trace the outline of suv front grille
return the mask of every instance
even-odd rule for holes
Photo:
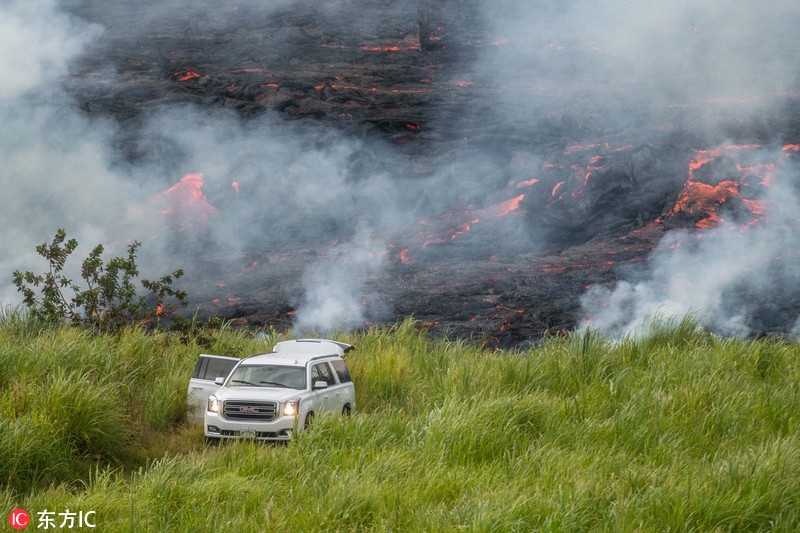
[[[256,421],[269,421],[274,420],[277,416],[277,402],[243,401],[230,400],[223,402],[223,408],[222,413],[225,418],[233,420]]]
[[[251,438],[269,440],[288,440],[291,436],[291,430],[286,429],[278,432],[271,432],[257,431],[252,433]],[[247,436],[245,431],[231,430],[220,430],[219,435],[223,437],[242,437]]]

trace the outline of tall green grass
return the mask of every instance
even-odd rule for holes
[[[168,334],[149,334],[134,326],[115,335],[96,336],[81,329],[48,327],[21,311],[0,313],[0,475],[0,484],[13,492],[25,492],[60,483],[73,484],[77,480],[87,479],[90,470],[99,466],[129,469],[137,467],[170,446],[173,432],[186,422],[187,378],[201,349],[193,343],[180,342]],[[264,342],[243,333],[224,330],[210,348],[231,355],[248,355],[252,350],[265,349]]]
[[[243,443],[204,448],[201,428],[185,426],[185,388],[199,348],[132,329],[119,336],[95,338],[72,330],[36,330],[31,326],[0,328],[0,440],[0,500],[6,508],[95,510],[103,531],[793,531],[800,527],[800,440],[796,428],[800,402],[800,348],[796,343],[773,339],[750,341],[715,338],[689,319],[675,323],[655,322],[632,338],[613,343],[594,332],[547,339],[531,350],[511,353],[489,351],[477,344],[429,338],[411,322],[336,337],[357,346],[347,357],[357,389],[357,413],[345,419],[323,417],[286,447]],[[242,355],[266,349],[263,341],[240,332],[221,331],[218,352]]]

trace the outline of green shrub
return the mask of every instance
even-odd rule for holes
[[[75,239],[66,240],[66,230],[58,229],[51,244],[42,243],[36,247],[36,252],[48,262],[48,271],[42,274],[18,271],[13,272],[13,282],[23,297],[23,302],[35,318],[46,323],[58,325],[66,322],[100,332],[117,330],[134,322],[158,324],[161,319],[172,316],[179,306],[187,306],[187,293],[172,288],[173,281],[183,276],[183,271],[179,269],[154,281],[143,279],[139,282],[147,294],[137,294],[138,290],[134,282],[139,276],[135,253],[142,243],[135,241],[127,247],[128,257],[115,257],[105,261],[101,258],[105,248],[101,245],[96,245],[81,265],[82,286],[75,283],[63,273],[66,262],[79,245]]]

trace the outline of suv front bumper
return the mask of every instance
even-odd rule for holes
[[[289,441],[296,426],[296,417],[282,416],[272,421],[266,422],[249,422],[228,420],[216,413],[206,412],[204,422],[204,432],[206,437],[222,439],[250,439],[270,441]]]

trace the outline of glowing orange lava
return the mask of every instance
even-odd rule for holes
[[[753,143],[752,145],[724,145],[711,150],[695,150],[696,157],[689,165],[689,180],[694,179],[694,171],[717,158],[721,156],[723,153],[731,151],[755,149],[761,146]]]
[[[707,213],[710,215],[696,224],[700,227],[706,227],[720,220],[715,213],[715,208],[731,198],[739,195],[739,183],[729,180],[725,180],[714,186],[699,182],[688,181],[669,215],[674,215],[679,212],[685,212],[691,214],[700,214]]]
[[[364,45],[360,46],[361,49],[366,51],[383,52],[396,52],[403,51],[420,50],[420,46],[419,43],[400,43],[396,44],[387,44],[380,46],[370,46]]]
[[[747,166],[737,163],[736,168],[740,175],[738,180],[730,179],[721,181],[716,185],[695,181],[695,171],[726,153],[735,151],[757,149],[760,145],[725,145],[709,150],[695,150],[695,157],[689,164],[688,174],[689,178],[683,188],[675,205],[669,213],[672,217],[680,212],[695,215],[707,215],[696,223],[696,227],[705,228],[714,227],[724,220],[716,213],[717,207],[734,198],[738,198],[747,209],[757,218],[763,216],[766,211],[763,201],[741,198],[741,192],[742,182],[750,176],[756,176],[762,185],[769,186],[775,168],[775,164],[758,164]]]
[[[413,263],[413,261],[408,255],[408,248],[405,248],[399,252],[396,256],[399,260],[401,264],[409,264]]]
[[[449,229],[444,237],[432,237],[425,241],[422,246],[423,248],[431,244],[438,244],[450,241],[461,235],[470,231],[471,229],[471,225],[480,221],[476,218],[469,222],[465,222]]]
[[[586,145],[571,145],[566,148],[563,152],[564,155],[568,155],[576,152],[589,150],[597,148],[603,145],[597,143]]]
[[[576,263],[562,265],[540,264],[537,269],[542,272],[555,273],[562,273],[572,269],[581,269],[589,267],[592,268],[605,268],[615,265],[614,261],[609,260],[607,261],[602,261],[584,264]]]
[[[743,204],[756,216],[762,216],[766,215],[766,208],[765,210],[764,202],[755,200],[742,199]]]
[[[519,208],[520,204],[524,198],[525,194],[522,194],[509,200],[500,203],[496,205],[489,208],[489,214],[496,216],[504,216],[513,211]]]
[[[195,226],[205,221],[210,214],[218,210],[209,204],[205,195],[202,191],[204,180],[202,173],[193,173],[184,175],[179,182],[163,192],[150,198],[147,202],[156,208],[158,214],[164,215],[173,218],[181,231],[190,226]]]
[[[182,76],[179,75],[181,74],[177,72],[174,74],[176,77],[180,76],[177,81],[186,81],[200,77],[200,74],[196,72],[192,71],[188,71]]]

